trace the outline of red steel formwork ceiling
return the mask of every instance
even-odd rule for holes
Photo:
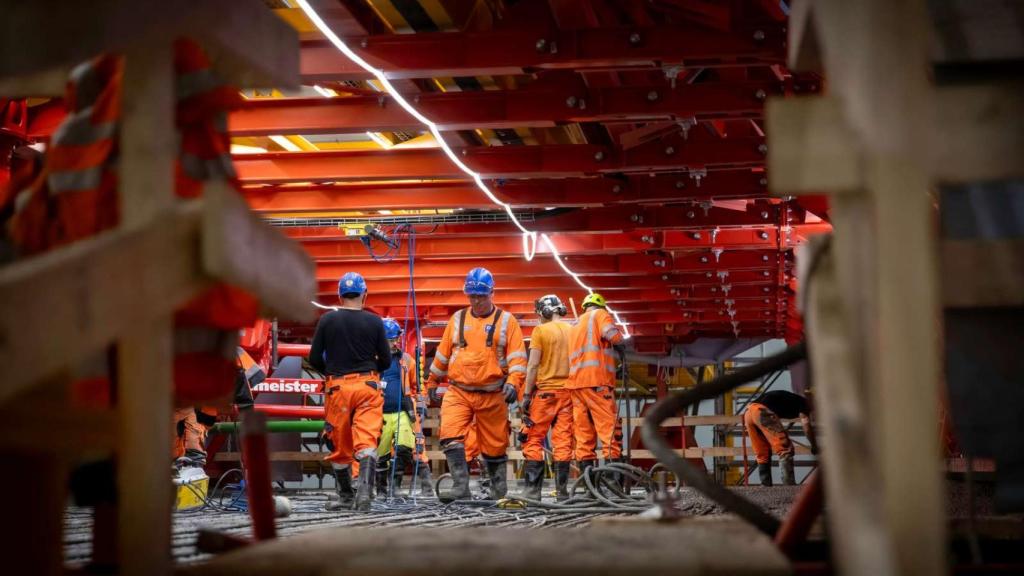
[[[547,233],[567,264],[585,284],[603,293],[628,327],[639,350],[658,353],[701,337],[734,338],[794,337],[801,329],[794,307],[794,249],[809,236],[830,229],[821,207],[766,195],[763,107],[766,97],[820,90],[818,77],[795,77],[784,68],[786,3],[775,1],[635,0],[316,0],[308,4],[368,64],[383,71],[410,104],[436,124],[446,142],[530,230]],[[412,222],[417,230],[414,264],[417,311],[426,337],[437,337],[447,316],[466,304],[461,280],[470,267],[485,266],[496,275],[496,303],[532,325],[534,299],[551,292],[579,304],[586,292],[554,260],[547,245],[538,241],[536,257],[525,260],[520,229],[424,134],[427,130],[367,73],[330,44],[294,3],[267,1],[303,34],[301,74],[317,92],[251,100],[228,121],[236,143],[257,143],[255,153],[235,155],[236,168],[251,205],[300,242],[317,262],[320,304],[335,305],[337,281],[346,270],[361,271],[370,285],[369,305],[382,314],[410,320],[408,248],[404,246],[386,262],[375,261],[362,240],[350,234],[354,224]],[[303,138],[308,145],[277,147],[265,138]],[[291,338],[309,336],[311,327],[287,326]],[[386,147],[353,145],[367,136]]]

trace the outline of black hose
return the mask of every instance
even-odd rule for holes
[[[706,384],[701,384],[689,389],[675,393],[656,403],[644,420],[642,427],[642,436],[644,443],[661,463],[688,484],[716,502],[726,510],[735,513],[769,536],[774,536],[780,525],[779,521],[752,502],[736,493],[716,484],[703,472],[694,467],[676,453],[660,436],[659,429],[661,423],[692,404],[717,397],[739,386],[805,359],[807,355],[805,342],[800,342],[773,356],[766,358],[760,362],[714,379]]]

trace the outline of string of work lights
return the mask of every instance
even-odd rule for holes
[[[372,66],[357,54],[339,37],[331,30],[319,15],[309,4],[307,0],[296,0],[303,11],[320,32],[344,55],[375,78],[394,101],[427,128],[452,163],[471,179],[490,201],[504,209],[515,226],[522,232],[523,256],[528,261],[532,261],[536,253],[538,241],[542,241],[549,249],[554,259],[565,272],[581,287],[589,293],[594,292],[573,270],[568,267],[552,239],[545,233],[538,233],[525,227],[516,216],[511,205],[502,201],[494,195],[482,176],[467,166],[446,142],[436,124],[424,115],[399,93],[389,81],[385,72]],[[609,306],[608,310],[622,328],[625,336],[629,337],[628,324],[622,321],[617,313]]]

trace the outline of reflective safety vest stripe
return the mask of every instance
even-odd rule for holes
[[[581,316],[570,334],[570,372],[566,388],[582,388],[614,385],[617,358],[610,346],[621,342],[623,338],[609,313],[604,308],[593,308]]]

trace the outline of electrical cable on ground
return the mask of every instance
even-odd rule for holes
[[[766,534],[773,536],[779,528],[780,522],[749,500],[715,483],[702,471],[697,469],[675,453],[674,449],[666,443],[659,433],[661,423],[694,403],[717,397],[737,387],[782,369],[807,358],[807,349],[804,342],[800,342],[775,355],[766,358],[760,362],[718,377],[709,382],[673,394],[654,404],[650,413],[645,417],[642,427],[642,438],[645,444],[658,460],[690,486],[694,487],[729,511],[734,512]]]

